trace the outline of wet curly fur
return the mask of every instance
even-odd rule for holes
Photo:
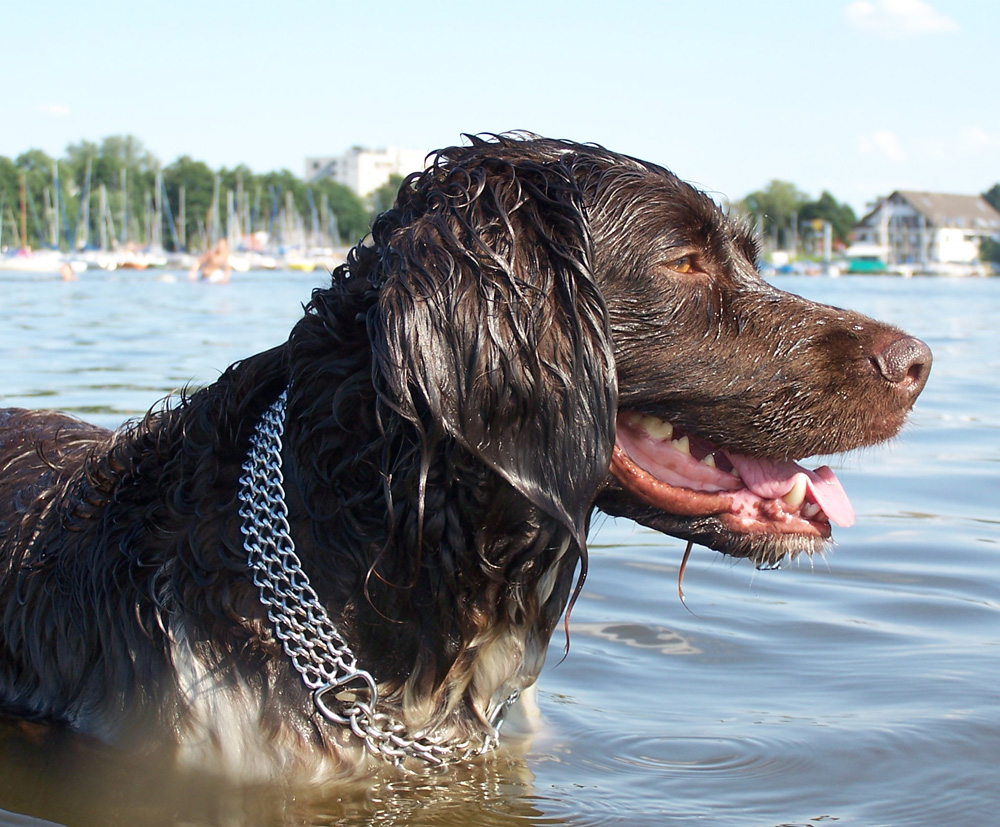
[[[728,535],[713,525],[655,513],[620,489],[608,474],[619,406],[648,410],[743,451],[786,457],[848,449],[892,436],[909,406],[878,384],[870,357],[900,332],[855,314],[822,307],[770,288],[756,275],[754,241],[702,194],[661,168],[588,145],[507,135],[442,150],[428,170],[406,179],[394,207],[375,221],[370,242],[356,247],[325,289],[318,289],[284,345],[235,363],[219,380],[111,433],[52,412],[0,412],[0,709],[14,715],[56,721],[125,745],[161,743],[193,761],[245,776],[296,770],[331,776],[357,765],[359,751],[348,734],[319,720],[302,685],[275,643],[247,570],[235,495],[250,433],[262,413],[287,385],[289,398],[283,457],[292,537],[312,584],[361,662],[377,678],[386,707],[409,724],[455,739],[482,734],[495,704],[537,678],[552,631],[586,572],[586,534],[594,504],[731,553],[763,557],[788,551]],[[681,253],[698,256],[698,273],[690,278],[662,266]]]

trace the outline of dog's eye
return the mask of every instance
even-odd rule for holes
[[[692,272],[694,268],[694,264],[692,256],[686,255],[672,261],[668,262],[667,266],[672,270],[678,273],[685,274]]]

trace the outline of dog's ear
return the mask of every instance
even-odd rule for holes
[[[581,193],[568,159],[541,162],[521,157],[501,158],[472,146],[465,157],[440,157],[434,167],[406,181],[394,209],[380,218],[373,227],[379,300],[369,319],[375,351],[375,381],[383,402],[433,440],[432,432],[445,433],[503,477],[524,497],[566,526],[583,546],[590,506],[606,476],[612,448],[617,391],[606,306],[591,271],[591,240]]]

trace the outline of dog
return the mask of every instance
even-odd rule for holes
[[[178,761],[240,778],[340,779],[386,763],[413,767],[473,758],[494,748],[505,711],[539,676],[551,634],[580,592],[587,572],[587,533],[594,508],[758,564],[824,549],[834,524],[851,524],[851,505],[830,469],[807,470],[795,460],[880,443],[896,434],[927,379],[932,357],[927,345],[889,325],[779,291],[760,278],[754,237],[707,196],[659,166],[593,146],[519,134],[475,137],[438,152],[426,170],[406,178],[393,205],[311,300],[284,344],[235,363],[216,381],[111,432],[56,413],[9,409],[0,413],[0,710],[11,717],[56,722],[126,748],[171,750]]]

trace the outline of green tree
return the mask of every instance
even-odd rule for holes
[[[981,261],[986,261],[1000,263],[1000,242],[995,238],[985,237],[980,243],[979,257]]]
[[[83,140],[78,143],[72,143],[66,146],[66,160],[75,176],[79,176],[77,181],[82,185],[87,163],[92,162],[100,155],[98,145],[90,141]]]
[[[849,243],[851,231],[857,222],[857,217],[852,207],[845,203],[840,203],[827,191],[823,191],[819,199],[804,204],[799,211],[799,218],[800,226],[804,223],[819,219],[828,221],[832,225],[833,235],[845,244]]]
[[[982,261],[987,261],[1000,263],[1000,238],[996,237],[990,238],[986,237],[981,241],[979,254]],[[996,209],[1000,211],[1000,183],[996,183],[987,191],[983,194],[983,198]]]
[[[266,228],[272,237],[272,242],[284,245],[295,244],[299,240],[294,237],[296,221],[309,213],[309,206],[305,183],[287,169],[262,174],[258,179],[263,189],[263,200],[268,217]]]
[[[54,210],[54,180],[55,162],[48,154],[39,149],[32,149],[18,156],[14,161],[19,175],[23,175],[27,193],[27,245],[36,248],[51,246],[56,214]]]
[[[9,158],[0,156],[0,241],[4,248],[12,247],[20,243],[18,237],[20,230],[19,225],[20,173],[14,162]]]
[[[174,219],[178,224],[177,230],[179,238],[183,240],[182,245],[189,249],[200,249],[207,246],[212,215],[216,176],[205,163],[193,160],[190,156],[184,155],[163,169],[163,181]],[[180,207],[182,190],[184,194],[184,227],[180,228],[181,214]]]
[[[59,162],[39,150],[30,150],[13,160],[0,157],[0,198],[3,204],[3,240],[9,245],[15,242],[19,204],[20,181],[24,176],[28,192],[28,242],[34,246],[50,243],[58,221],[60,246],[99,239],[102,226],[113,230],[114,238],[149,244],[161,164],[133,135],[115,135],[96,142],[84,140],[69,144]],[[367,232],[370,216],[367,204],[350,189],[329,179],[308,184],[286,169],[257,175],[244,164],[217,171],[186,154],[162,169],[166,201],[180,244],[190,249],[202,249],[213,240],[214,232],[226,232],[228,192],[232,192],[243,232],[269,230],[278,244],[292,230],[285,243],[298,243],[297,230],[302,226],[338,236],[333,243],[355,242]],[[380,210],[391,206],[401,179],[398,175],[375,196]],[[173,235],[165,227],[162,237],[168,248],[173,242]],[[181,219],[181,192],[184,196],[184,227],[176,226]],[[79,219],[89,214],[89,226],[84,228]],[[100,211],[103,198],[107,212]]]
[[[995,209],[1000,210],[1000,183],[995,183],[988,191],[983,194],[983,198],[992,205]]]
[[[39,248],[51,245],[57,215],[55,183],[55,161],[41,150],[33,149],[21,154],[13,161],[7,158],[0,159],[0,191],[3,203],[4,239],[5,246],[19,245]],[[21,238],[21,193],[22,181],[25,188],[25,238]],[[62,192],[58,197],[66,197]]]
[[[88,189],[90,224],[89,228],[75,227],[78,241],[87,238],[92,241],[97,237],[100,225],[105,219],[100,210],[102,187],[107,199],[107,209],[117,238],[148,243],[147,235],[152,217],[151,208],[155,194],[156,176],[161,164],[143,145],[139,139],[130,135],[106,136],[99,144],[86,140],[66,146],[66,156],[62,162],[67,168],[66,180],[71,196],[69,203],[74,206],[70,213],[84,212],[81,199]]]
[[[155,175],[160,163],[144,147],[140,140],[131,135],[105,136],[100,145],[94,168],[92,186],[105,185],[109,199],[109,205],[119,222],[118,231],[119,237],[144,242],[145,195],[153,190],[155,183]],[[126,226],[120,225],[123,220]]]
[[[397,174],[392,174],[387,182],[375,190],[371,195],[372,211],[372,219],[380,213],[390,209],[394,205],[400,186],[405,178],[401,175]]]
[[[793,183],[773,179],[764,190],[755,191],[746,196],[739,205],[740,211],[752,217],[760,227],[765,240],[770,239],[774,246],[781,248],[790,246],[792,224],[797,220],[797,216],[808,202],[808,195],[798,190]]]
[[[244,164],[240,164],[231,169],[222,168],[217,175],[219,186],[219,209],[220,213],[218,226],[220,233],[226,233],[228,229],[228,208],[231,192],[233,206],[239,222],[239,229],[244,235],[258,229],[253,226],[253,214],[249,208],[251,195],[255,190],[256,175]]]
[[[220,187],[223,192],[230,190],[235,193],[248,191],[248,188],[252,186],[256,179],[255,174],[244,164],[240,164],[231,169],[223,168],[219,171]]]
[[[368,213],[362,200],[352,189],[330,179],[324,179],[313,184],[317,196],[317,200],[321,202],[324,196],[336,218],[337,234],[339,238],[333,239],[336,244],[353,244],[366,234],[368,227]]]
[[[93,166],[100,153],[99,148],[95,143],[83,140],[78,143],[68,145],[65,152],[66,156],[63,162],[68,169],[67,179],[75,216],[73,226],[73,245],[92,245],[96,237],[94,234],[101,218],[99,214],[99,202],[93,182]],[[79,221],[85,216],[89,216],[89,226],[85,227]],[[88,202],[85,210],[84,197]]]

